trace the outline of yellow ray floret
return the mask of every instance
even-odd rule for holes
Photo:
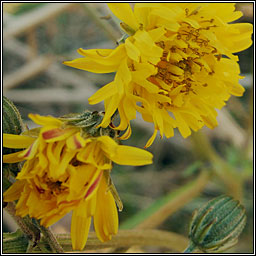
[[[220,109],[224,106],[231,95],[241,96],[245,89],[239,84],[240,72],[238,58],[234,53],[245,50],[252,45],[251,35],[253,31],[252,25],[247,23],[232,23],[243,15],[240,11],[235,11],[235,3],[135,3],[133,9],[126,3],[110,3],[108,5],[114,15],[122,21],[121,27],[126,30],[129,37],[115,49],[95,49],[91,50],[79,49],[79,53],[85,57],[63,63],[69,66],[97,73],[116,72],[114,81],[103,87],[89,98],[89,104],[95,104],[104,101],[106,115],[100,126],[105,127],[111,122],[111,117],[115,111],[119,111],[120,119],[119,130],[127,129],[126,138],[131,135],[130,121],[136,118],[136,112],[140,113],[145,121],[155,123],[155,132],[146,145],[147,147],[152,144],[158,131],[162,138],[163,134],[168,138],[174,135],[173,129],[177,127],[183,137],[187,137],[191,134],[191,130],[197,131],[205,125],[210,128],[217,126],[216,118],[217,114],[216,109]]]
[[[128,146],[120,145],[112,138],[106,135],[97,137],[85,132],[81,127],[68,124],[61,120],[50,116],[29,115],[29,116],[33,121],[41,125],[36,132],[32,131],[33,137],[30,137],[30,131],[25,132],[26,135],[21,135],[3,134],[3,146],[11,148],[21,148],[21,151],[3,156],[3,162],[10,163],[25,161],[21,170],[16,177],[16,181],[4,194],[4,201],[7,202],[18,200],[16,207],[16,214],[23,217],[27,215],[33,218],[40,219],[40,224],[47,227],[53,224],[69,212],[73,211],[71,230],[71,235],[72,245],[74,250],[81,250],[85,247],[92,216],[98,238],[102,241],[110,240],[112,235],[116,234],[118,229],[118,216],[115,201],[111,191],[108,187],[108,181],[103,172],[108,171],[112,169],[112,162],[123,165],[132,165],[136,166],[152,164],[152,154],[144,150]]]

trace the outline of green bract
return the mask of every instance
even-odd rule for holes
[[[246,223],[246,219],[245,210],[243,206],[236,200],[228,196],[222,195],[212,200],[207,203],[202,207],[194,212],[190,225],[189,233],[190,243],[188,247],[184,252],[191,252],[197,249],[207,253],[214,252],[218,252],[223,251],[235,245],[238,241],[238,237],[242,231]]]
[[[85,133],[90,135],[91,136],[96,137],[106,135],[110,136],[112,138],[116,138],[117,134],[116,130],[112,129],[110,125],[105,128],[99,127],[98,127],[101,122],[102,122],[104,115],[104,113],[95,111],[93,112],[87,110],[82,113],[65,115],[59,118],[62,122],[63,120],[66,125],[75,126],[81,128]]]
[[[13,103],[8,99],[4,96],[3,97],[3,133],[14,134],[18,135],[24,130],[22,120],[19,112]],[[3,154],[11,153],[11,150],[6,148],[3,148]]]
[[[15,106],[9,99],[4,96],[3,97],[3,120],[2,118],[3,124],[3,133],[14,134],[18,135],[21,134],[24,129],[24,123],[23,125],[22,119],[18,110]],[[19,169],[18,164],[14,163],[15,164],[8,164],[4,163],[3,166],[3,175],[4,177],[3,182],[3,186],[4,190],[8,188],[11,184],[8,178],[11,171],[16,177],[16,175],[19,171]],[[3,154],[8,154],[13,153],[18,151],[20,150],[14,149],[12,149],[3,147]]]

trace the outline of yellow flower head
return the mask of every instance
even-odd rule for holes
[[[174,133],[173,128],[178,128],[183,137],[189,136],[192,130],[196,131],[205,125],[210,128],[217,126],[216,116],[217,116],[216,108],[220,109],[224,106],[230,95],[241,96],[245,90],[239,83],[239,72],[238,57],[232,54],[248,48],[251,44],[252,25],[247,23],[228,24],[242,16],[241,11],[235,11],[235,3],[136,3],[133,11],[128,3],[109,3],[109,7],[116,16],[122,21],[121,26],[130,36],[115,49],[77,50],[84,57],[63,63],[72,67],[97,73],[105,73],[116,72],[114,81],[104,86],[89,98],[89,104],[95,104],[104,100],[106,114],[101,124],[105,128],[109,123],[114,112],[118,110],[121,121],[117,129],[123,130],[127,129],[126,137],[130,136],[130,120],[136,119],[136,111],[140,112],[145,121],[154,123],[155,127],[154,134],[149,140],[146,146],[150,146],[159,130],[161,136],[171,137]]]
[[[94,220],[94,225],[97,236],[102,241],[110,240],[113,234],[117,234],[118,226],[118,216],[114,198],[109,187],[109,180],[106,174],[112,167],[112,161],[118,164],[139,166],[152,163],[152,154],[144,150],[119,144],[111,137],[106,134],[114,135],[109,127],[105,129],[93,129],[97,123],[94,119],[96,113],[85,112],[83,116],[77,117],[56,118],[49,116],[43,116],[32,114],[28,115],[33,121],[41,126],[22,135],[3,134],[3,146],[9,148],[19,148],[24,150],[3,156],[3,162],[10,163],[26,161],[16,178],[16,182],[4,193],[4,201],[9,202],[17,199],[16,214],[22,217],[26,215],[41,220],[40,224],[47,227],[53,224],[69,212],[73,211],[71,227],[71,235],[73,250],[82,250],[86,243],[92,216]],[[102,137],[94,131],[101,131]]]

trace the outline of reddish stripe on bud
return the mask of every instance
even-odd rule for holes
[[[22,157],[28,157],[30,154],[32,150],[32,148],[34,144],[35,143],[31,144],[29,148],[28,149],[28,150],[24,156]]]
[[[43,138],[47,140],[48,139],[54,138],[62,135],[65,133],[65,130],[59,128],[55,128],[55,129],[50,130],[42,133]]]
[[[94,191],[98,184],[102,176],[102,170],[99,175],[94,182],[90,187],[87,192],[85,196],[86,199],[93,191]]]
[[[72,137],[74,138],[74,142],[77,149],[81,148],[82,146],[80,142],[78,140],[76,136]]]

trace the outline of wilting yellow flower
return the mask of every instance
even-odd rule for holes
[[[118,227],[118,216],[114,198],[109,187],[109,176],[105,175],[112,167],[112,161],[118,164],[139,166],[152,163],[152,154],[144,150],[128,146],[117,144],[114,139],[106,135],[95,137],[88,134],[81,127],[84,121],[80,119],[77,126],[71,125],[67,122],[50,116],[43,116],[31,114],[28,116],[36,123],[43,126],[32,130],[22,135],[3,134],[3,147],[12,148],[24,149],[21,151],[3,156],[3,162],[10,163],[25,161],[24,165],[16,177],[16,181],[4,194],[4,201],[9,202],[14,200],[18,200],[16,207],[16,214],[23,217],[27,215],[37,219],[41,219],[41,224],[47,227],[53,224],[73,209],[71,228],[71,233],[72,245],[74,250],[81,250],[85,247],[92,216],[94,219],[94,225],[97,236],[102,241],[110,240],[112,235],[117,233]],[[89,124],[83,124],[88,127]]]
[[[121,26],[130,36],[114,50],[109,49],[77,50],[84,57],[63,63],[69,66],[97,73],[105,73],[116,72],[115,79],[97,91],[89,100],[90,105],[104,100],[106,114],[101,124],[105,128],[109,123],[112,115],[118,109],[121,121],[117,129],[123,130],[127,129],[125,136],[130,137],[130,120],[136,119],[136,111],[140,112],[145,121],[154,123],[155,131],[146,146],[151,145],[159,129],[161,138],[164,134],[168,138],[174,135],[173,128],[177,127],[184,138],[189,136],[192,130],[196,131],[205,125],[211,129],[218,125],[216,119],[217,113],[215,109],[220,109],[224,106],[230,95],[241,96],[245,90],[239,83],[239,72],[238,57],[232,54],[248,48],[251,44],[252,25],[247,23],[228,24],[242,16],[241,11],[235,11],[235,3],[136,3],[133,11],[128,3],[110,3],[108,5],[112,12],[122,21]]]

